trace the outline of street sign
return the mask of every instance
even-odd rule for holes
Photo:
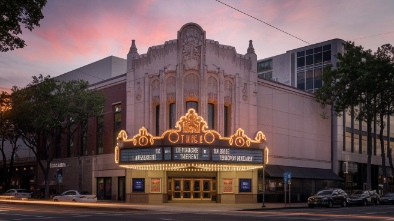
[[[285,172],[283,175],[284,179],[284,183],[287,184],[291,184],[291,172]]]
[[[288,182],[288,176],[286,171],[283,175],[284,177],[284,184],[287,184]]]

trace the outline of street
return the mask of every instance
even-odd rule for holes
[[[50,220],[63,221],[61,220],[85,221],[92,220],[90,221],[109,220],[116,219],[117,221],[130,220],[142,221],[143,220],[156,220],[160,221],[165,220],[169,221],[174,220],[194,221],[201,220],[229,221],[244,220],[394,220],[394,205],[387,205],[360,207],[348,207],[344,208],[338,207],[330,209],[328,208],[313,208],[315,209],[303,208],[275,209],[266,210],[262,209],[240,210],[225,211],[220,209],[204,211],[202,206],[201,211],[191,210],[184,210],[172,209],[171,211],[155,210],[141,210],[119,209],[104,208],[64,206],[54,204],[50,205],[34,204],[30,205],[20,204],[6,204],[0,202],[0,221],[9,221]]]

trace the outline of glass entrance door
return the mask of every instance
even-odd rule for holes
[[[215,194],[217,188],[213,186],[217,184],[212,179],[208,178],[169,178],[169,187],[168,192],[173,200],[211,200]]]

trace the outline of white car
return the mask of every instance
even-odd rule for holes
[[[57,196],[54,197],[53,200],[54,201],[76,202],[97,202],[97,198],[96,195],[89,195],[83,194],[80,192],[76,190],[70,190],[63,192],[61,195]]]
[[[24,189],[11,189],[7,190],[4,194],[3,192],[3,196],[10,196],[12,198],[31,198],[31,193]]]

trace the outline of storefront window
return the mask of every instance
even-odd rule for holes
[[[108,177],[104,177],[106,178],[97,178],[97,198],[100,200],[111,199],[112,197],[112,178]]]

